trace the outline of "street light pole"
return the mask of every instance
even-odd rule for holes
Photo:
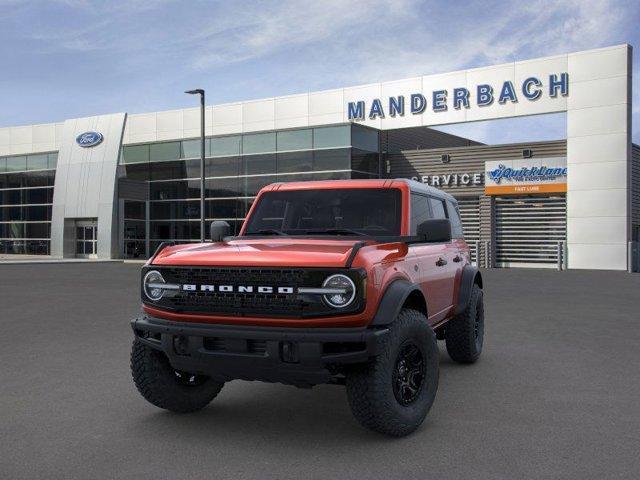
[[[201,232],[200,236],[200,240],[203,244],[206,238],[205,233],[205,93],[204,89],[195,89],[184,92],[188,94],[196,94],[200,95],[201,123],[201,132],[200,136],[201,144],[200,173],[201,173],[200,182],[200,208],[201,212],[200,221],[200,228]]]

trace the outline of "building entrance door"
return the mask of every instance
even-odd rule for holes
[[[86,221],[80,221],[76,222],[76,257],[85,258],[97,258],[97,220],[88,220]]]

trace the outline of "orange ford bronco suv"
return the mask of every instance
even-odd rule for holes
[[[435,398],[439,376],[437,339],[445,340],[448,353],[457,362],[470,363],[478,360],[483,344],[483,287],[480,272],[470,262],[470,251],[464,240],[456,199],[441,191],[409,180],[345,180],[273,184],[260,191],[237,237],[229,237],[229,225],[219,221],[211,223],[211,243],[174,245],[163,243],[142,269],[141,288],[143,314],[131,322],[135,337],[131,358],[132,378],[143,397],[156,406],[176,412],[192,412],[203,408],[219,393],[225,382],[236,379],[275,382],[305,387],[326,383],[345,385],[351,410],[362,426],[398,437],[413,432],[423,421]]]

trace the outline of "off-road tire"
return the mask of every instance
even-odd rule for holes
[[[138,340],[134,340],[131,355],[131,368],[133,380],[138,390],[147,401],[156,406],[173,412],[182,413],[194,412],[200,410],[206,406],[218,395],[224,384],[207,377],[198,377],[198,384],[188,384],[184,381],[180,381],[175,369],[171,366],[165,354],[147,346]]]
[[[468,305],[464,310],[445,325],[445,338],[447,351],[450,357],[455,361],[461,363],[472,363],[476,362],[482,352],[484,331],[484,321],[483,290],[476,284],[473,285]]]
[[[437,390],[439,375],[438,352],[436,336],[423,314],[413,309],[402,309],[397,318],[390,326],[390,331],[383,341],[381,353],[367,364],[355,368],[346,374],[346,387],[348,399],[353,415],[364,427],[387,435],[400,437],[410,434],[420,426],[433,404]],[[408,405],[401,404],[394,390],[394,373],[400,353],[408,345],[414,345],[418,347],[424,363],[424,375],[415,399]]]

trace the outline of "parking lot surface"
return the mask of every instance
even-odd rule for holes
[[[485,352],[477,364],[464,367],[451,362],[441,344],[440,385],[436,401],[424,425],[413,436],[393,440],[362,429],[351,416],[342,386],[320,386],[307,391],[288,386],[235,381],[228,384],[208,408],[196,414],[176,415],[158,409],[145,402],[133,386],[129,370],[130,320],[139,310],[139,265],[113,263],[88,264],[0,265],[0,477],[8,479],[97,479],[120,478],[153,479],[273,479],[296,478],[329,479],[546,479],[637,478],[640,461],[640,275],[620,272],[517,270],[483,270],[486,308]]]

